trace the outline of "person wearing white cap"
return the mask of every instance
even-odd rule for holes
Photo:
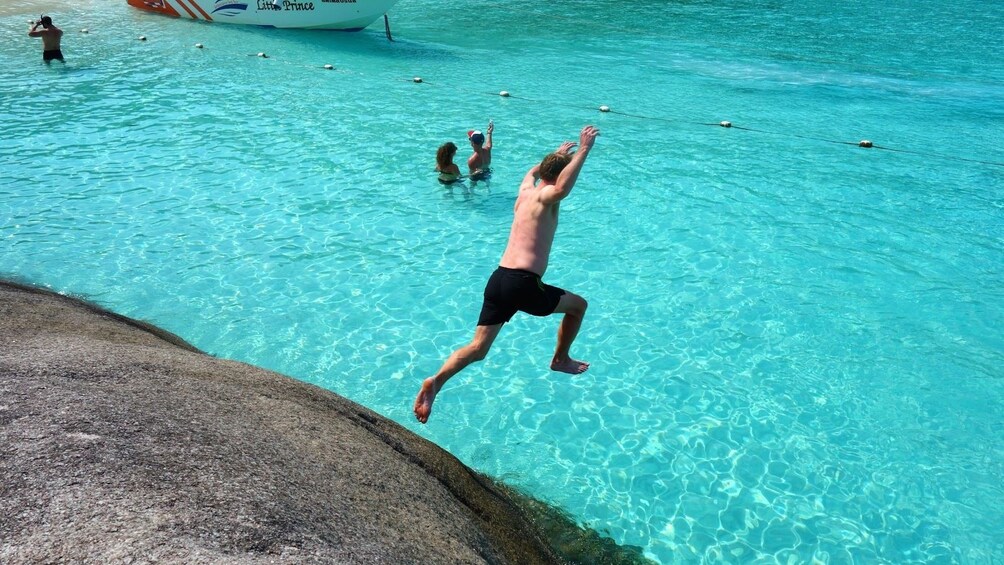
[[[507,245],[497,268],[485,286],[482,308],[472,340],[452,353],[434,375],[425,379],[415,400],[413,410],[417,421],[427,423],[438,392],[447,381],[470,364],[484,359],[503,326],[518,311],[541,317],[561,313],[563,317],[558,329],[556,347],[550,363],[550,370],[576,375],[585,372],[590,364],[570,357],[570,348],[578,333],[588,306],[584,298],[561,288],[543,283],[542,278],[547,268],[558,221],[560,204],[570,193],[599,132],[594,126],[586,126],[580,132],[579,149],[573,153],[576,143],[566,141],[527,172],[520,186],[514,209],[514,216]]]
[[[487,135],[478,130],[468,130],[468,137],[474,153],[468,158],[469,177],[472,181],[485,180],[489,178],[491,172],[490,168],[492,143],[492,135],[494,127],[493,122],[490,120],[486,131]]]

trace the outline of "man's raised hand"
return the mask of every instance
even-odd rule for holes
[[[577,144],[574,142],[567,141],[562,143],[559,147],[556,152],[560,154],[566,154],[570,152],[572,148],[574,148]]]
[[[586,149],[591,148],[594,143],[595,139],[599,134],[599,130],[591,125],[587,125],[581,130],[579,143],[580,147]]]

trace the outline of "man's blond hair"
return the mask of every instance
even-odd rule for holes
[[[541,179],[547,182],[551,183],[555,182],[563,169],[568,165],[572,158],[572,155],[568,153],[555,153],[547,154],[540,164],[538,173]]]

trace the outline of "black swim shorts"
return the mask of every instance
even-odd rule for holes
[[[560,297],[567,293],[563,289],[545,284],[537,274],[525,270],[504,268],[500,266],[489,278],[484,291],[484,300],[478,323],[478,325],[496,325],[508,322],[517,311],[522,311],[535,316],[546,316],[552,314],[559,303]]]
[[[43,61],[47,62],[56,59],[54,60],[64,61],[63,54],[62,56],[61,50],[57,49],[55,50],[47,50],[43,51]]]
[[[489,169],[480,169],[469,175],[469,178],[473,181],[485,181],[490,180],[492,171],[489,167]]]

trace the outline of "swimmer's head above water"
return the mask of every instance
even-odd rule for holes
[[[443,171],[453,164],[453,160],[458,148],[453,142],[447,142],[441,145],[437,151],[436,159],[437,163],[437,170]]]

